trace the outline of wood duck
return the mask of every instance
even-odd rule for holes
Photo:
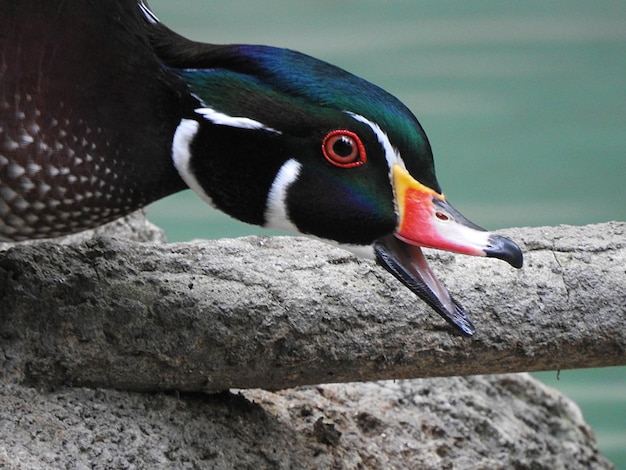
[[[0,240],[13,241],[60,236],[98,226],[187,187],[208,203],[243,222],[313,236],[345,247],[360,255],[375,259],[466,336],[475,332],[470,318],[430,270],[420,247],[499,258],[518,268],[523,264],[521,250],[510,239],[490,234],[467,220],[447,202],[436,179],[431,148],[419,121],[400,101],[378,87],[335,66],[291,50],[256,45],[212,45],[190,41],[165,27],[142,0],[0,0]]]

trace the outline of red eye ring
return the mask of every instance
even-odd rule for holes
[[[351,168],[362,165],[366,162],[366,154],[364,145],[358,135],[353,132],[346,130],[335,130],[328,133],[323,140],[322,145],[322,152],[327,161],[336,166],[342,168]]]

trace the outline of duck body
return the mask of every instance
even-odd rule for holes
[[[59,236],[98,226],[175,192],[190,188],[209,204],[244,222],[316,237],[346,247],[361,256],[372,257],[465,334],[473,334],[473,325],[463,310],[429,269],[420,247],[439,248],[466,254],[497,257],[519,268],[523,260],[519,248],[508,239],[492,235],[469,222],[447,202],[436,179],[430,143],[416,118],[400,101],[378,87],[339,68],[292,50],[252,45],[214,45],[192,42],[162,25],[143,0],[82,1],[0,0],[0,240],[12,241]]]
[[[179,116],[191,100],[181,100],[181,96],[186,96],[184,83],[164,71],[150,47],[144,25],[145,21],[135,2],[23,1],[1,0],[0,5],[0,163],[0,239],[11,241],[62,235],[97,226],[186,187],[171,163],[170,150],[171,138],[180,120]]]

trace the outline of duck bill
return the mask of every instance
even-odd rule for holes
[[[408,244],[397,238],[392,234],[377,241],[374,245],[374,250],[376,257],[376,261],[425,302],[448,322],[465,335],[470,336],[474,334],[475,328],[471,320],[463,308],[451,295],[445,287],[437,278],[430,268],[420,247]]]
[[[521,251],[517,245],[507,238],[491,234],[468,220],[449,204],[443,195],[418,182],[402,167],[395,165],[392,170],[392,177],[399,219],[399,223],[395,234],[384,237],[376,242],[374,246],[377,261],[429,305],[447,321],[467,335],[472,335],[475,330],[471,321],[461,305],[453,298],[445,287],[436,277],[428,265],[421,248],[425,247],[444,250],[468,255],[494,257],[506,261],[517,269],[522,266],[523,259]]]

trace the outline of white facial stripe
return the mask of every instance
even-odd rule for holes
[[[361,258],[374,259],[375,256],[372,245],[360,245],[346,244],[308,234],[303,234],[299,230],[289,219],[287,211],[286,201],[288,189],[298,179],[302,166],[300,163],[293,159],[289,159],[281,168],[277,174],[272,185],[267,198],[265,217],[266,222],[264,226],[265,228],[303,235],[349,251]]]
[[[379,142],[383,148],[390,172],[394,165],[398,165],[405,169],[405,165],[399,153],[392,145],[386,133],[375,123],[360,115],[350,112],[346,112],[356,120],[369,126],[377,137]]]
[[[190,165],[191,155],[190,146],[198,131],[200,125],[197,121],[189,119],[181,119],[173,138],[172,147],[172,157],[174,165],[184,182],[199,196],[210,205],[214,206],[210,197],[204,190],[195,177]]]
[[[220,112],[208,107],[204,107],[193,110],[197,113],[214,124],[218,125],[222,125],[244,129],[263,130],[280,135],[280,132],[257,121],[246,117],[234,117]]]
[[[296,181],[300,173],[302,165],[292,158],[282,165],[275,178],[269,191],[266,203],[265,220],[266,221],[264,227],[293,233],[300,233],[298,229],[289,219],[287,211],[287,195],[289,187]]]

